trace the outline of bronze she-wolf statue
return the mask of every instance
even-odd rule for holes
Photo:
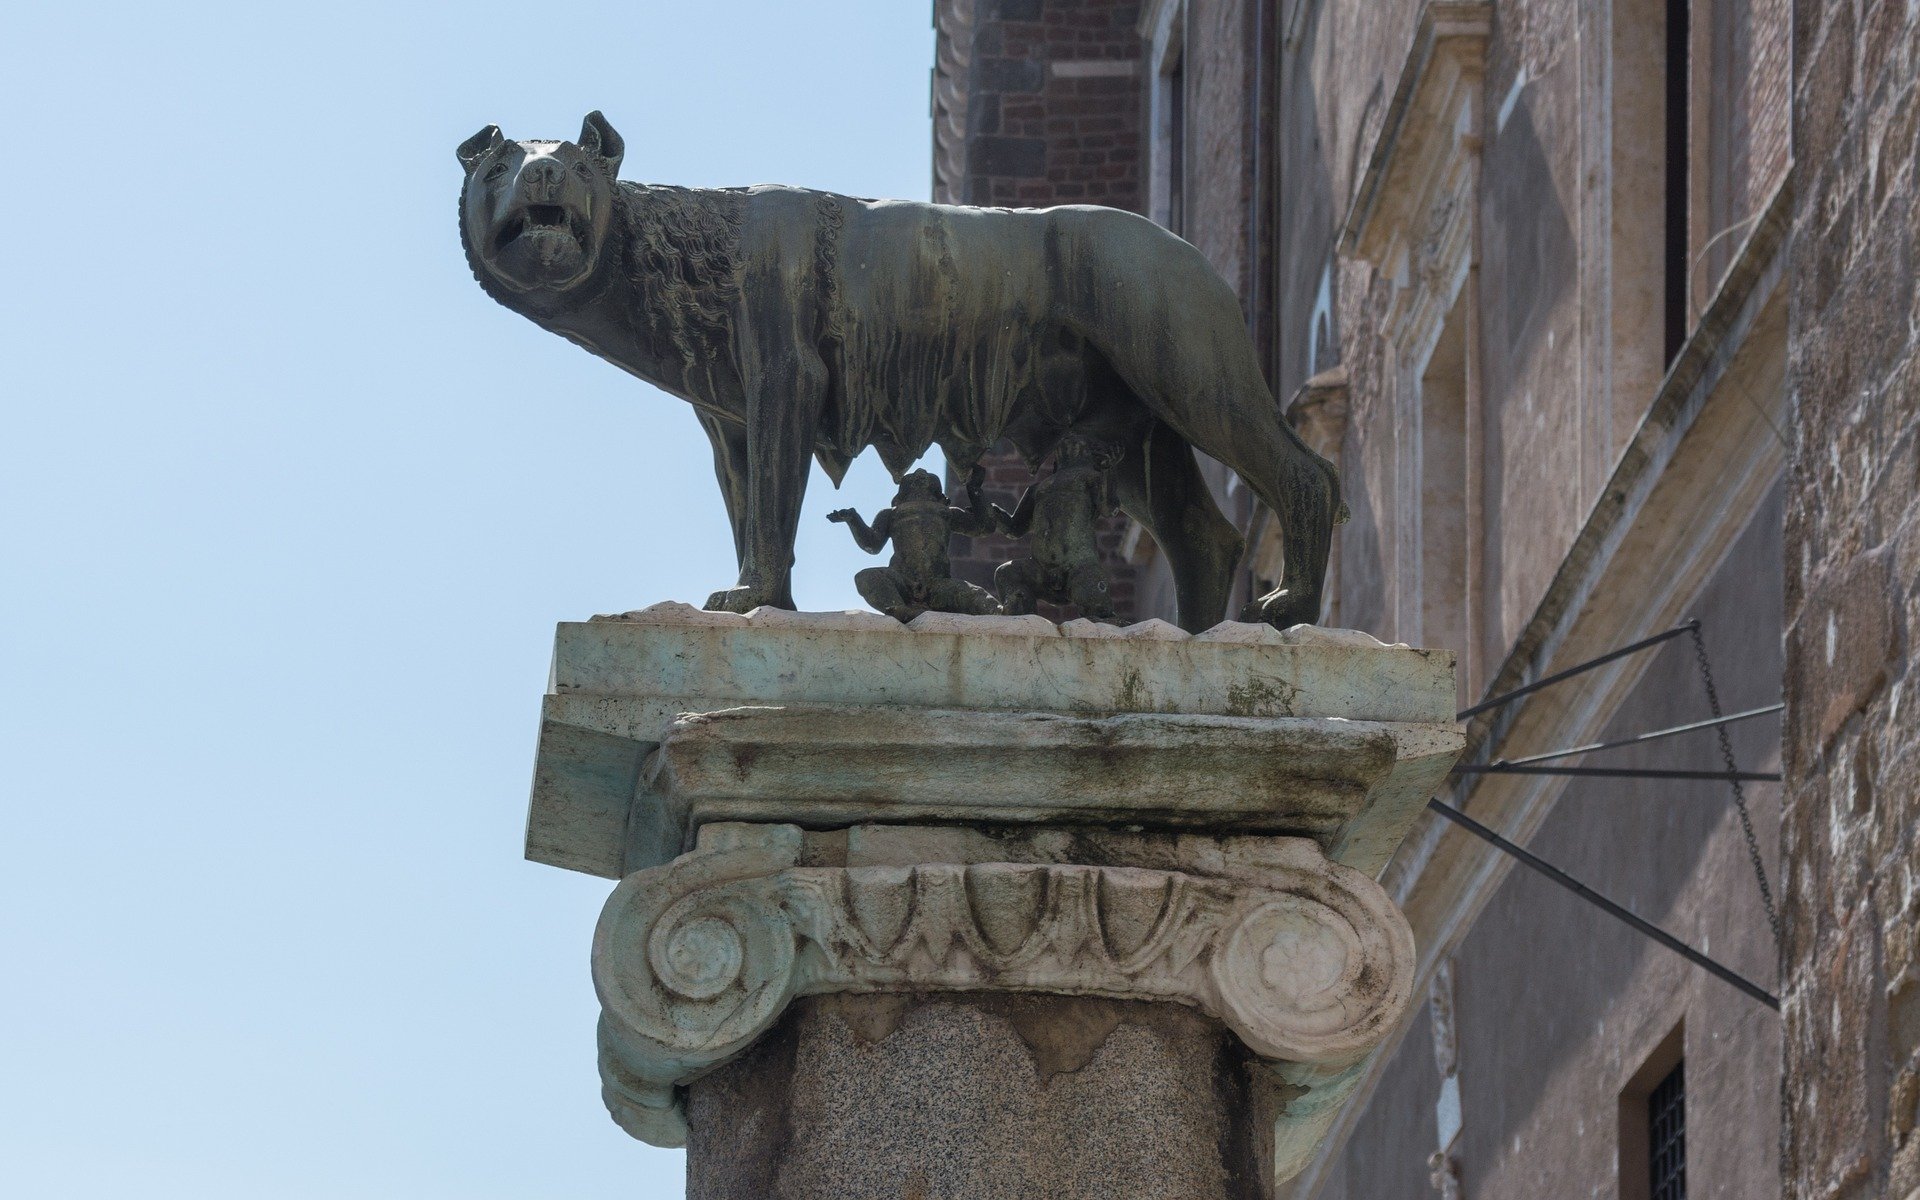
[[[597,111],[586,118],[577,142],[508,140],[492,125],[460,145],[462,242],[479,284],[500,303],[693,405],[709,437],[739,559],[738,585],[712,595],[708,608],[792,607],[789,572],[811,455],[837,484],[851,460],[871,445],[897,479],[935,442],[963,478],[1003,436],[1036,465],[1070,433],[1122,448],[1111,478],[1113,502],[1144,526],[1168,558],[1182,626],[1201,630],[1224,618],[1242,539],[1214,505],[1191,448],[1229,465],[1278,516],[1284,539],[1284,577],[1278,590],[1249,604],[1241,617],[1284,626],[1317,620],[1332,526],[1341,507],[1336,473],[1285,424],[1261,374],[1235,295],[1194,247],[1141,217],[1092,205],[1012,211],[862,199],[796,188],[692,189],[617,181],[624,142]]]

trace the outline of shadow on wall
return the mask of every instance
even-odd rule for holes
[[[1553,172],[1533,114],[1533,84],[1524,85],[1487,148],[1484,163],[1482,294],[1490,327],[1480,340],[1486,360],[1481,399],[1483,444],[1478,455],[1486,527],[1482,532],[1481,592],[1496,609],[1475,621],[1482,660],[1491,665],[1503,661],[1508,646],[1509,616],[1503,608],[1506,540],[1503,524],[1508,423],[1528,416],[1504,412],[1528,363],[1539,351],[1552,315],[1576,278],[1577,254],[1572,228],[1555,186]]]
[[[1471,1176],[1497,1162],[1565,1073],[1608,1037],[1599,1030],[1631,1028],[1641,1009],[1664,1002],[1632,988],[1650,956],[1700,990],[1687,1018],[1711,1038],[1729,1039],[1737,1027],[1777,1030],[1777,1017],[1604,914],[1522,869],[1512,872],[1456,954],[1462,1055],[1475,1069],[1462,1072],[1463,1102],[1483,1117],[1467,1129],[1462,1158]],[[1774,959],[1757,889],[1743,852],[1726,784],[1708,781],[1574,780],[1528,847],[1584,882],[1769,988],[1777,986]],[[1781,683],[1783,490],[1776,486],[1689,612],[1700,618],[1724,707],[1730,713],[1777,700]],[[1615,738],[1705,718],[1708,706],[1689,638],[1663,646],[1602,736]],[[1704,731],[1605,755],[1607,766],[1712,769],[1719,765],[1717,739]],[[1736,760],[1743,770],[1778,769],[1778,720],[1770,717],[1729,727]],[[1777,846],[1779,784],[1749,785],[1748,794],[1762,848]],[[1762,1069],[1756,1110],[1765,1115],[1774,1077]],[[1770,877],[1779,880],[1777,858],[1768,852]]]
[[[1489,276],[1502,318],[1505,357],[1511,369],[1530,359],[1554,309],[1574,280],[1577,264],[1572,228],[1559,199],[1551,167],[1534,122],[1529,100],[1532,84],[1522,89],[1514,108],[1488,148],[1485,168],[1488,240],[1487,249]]]

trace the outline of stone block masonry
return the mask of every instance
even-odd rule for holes
[[[1920,725],[1913,637],[1920,624],[1920,423],[1920,183],[1915,134],[1920,128],[1920,12],[1899,0],[1794,1],[1794,155],[1797,178],[1790,302],[1790,380],[1793,420],[1786,540],[1787,593],[1785,774],[1785,1194],[1793,1200],[1920,1199]]]

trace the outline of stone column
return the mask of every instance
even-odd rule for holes
[[[1406,922],[1373,879],[1457,754],[1451,657],[1337,631],[1228,625],[1194,638],[1158,621],[1122,631],[1078,621],[1060,631],[1040,618],[923,617],[908,628],[869,614],[706,614],[675,605],[560,629],[529,828],[530,857],[620,877],[593,939],[603,1091],[615,1119],[643,1141],[688,1146],[691,1197],[1257,1197],[1304,1162],[1371,1051],[1407,1007],[1414,952]]]
[[[1257,1197],[1262,1176],[1247,1114],[1255,1106],[1249,1055],[1216,1021],[1178,1004],[983,991],[930,994],[835,994],[803,999],[747,1054],[688,1086],[690,1197],[694,1200],[758,1200],[770,1196]]]

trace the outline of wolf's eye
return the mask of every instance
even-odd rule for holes
[[[506,172],[507,168],[505,162],[496,162],[486,173],[483,178],[485,182],[490,182],[500,177]]]
[[[589,176],[591,171],[587,163],[583,160],[578,160],[573,163],[573,170],[583,176]]]

